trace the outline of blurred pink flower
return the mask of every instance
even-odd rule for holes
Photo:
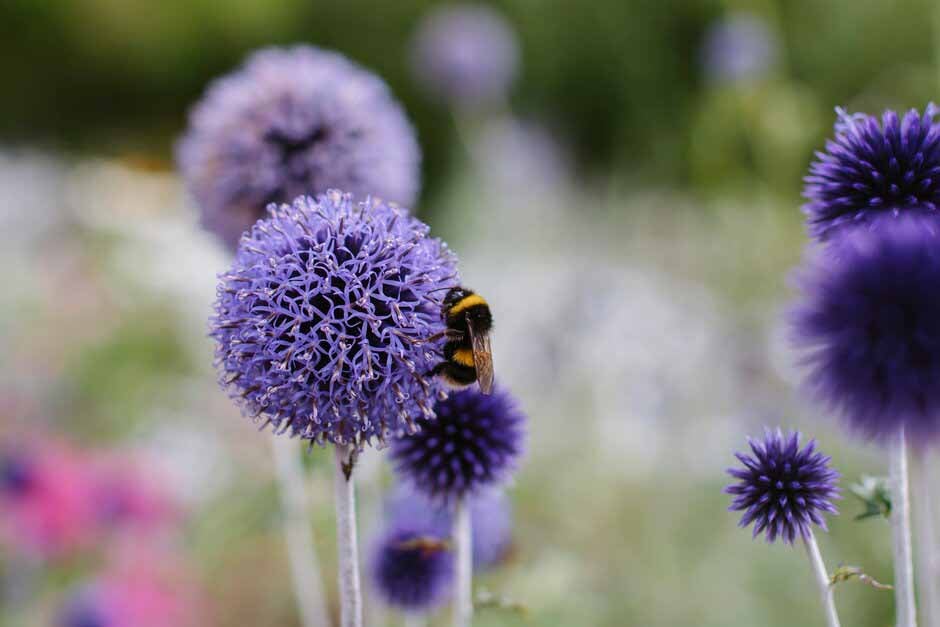
[[[180,508],[152,470],[125,456],[105,454],[92,462],[94,508],[96,519],[103,532],[134,533],[154,533],[170,529],[180,518]]]

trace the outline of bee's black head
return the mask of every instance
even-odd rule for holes
[[[451,307],[467,296],[473,294],[472,290],[462,287],[454,287],[447,292],[443,300],[443,304],[445,308]]]

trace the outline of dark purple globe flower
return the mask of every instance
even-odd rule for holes
[[[408,524],[394,524],[376,543],[372,551],[371,572],[373,585],[378,594],[387,604],[409,612],[424,612],[442,604],[448,599],[455,575],[454,555],[447,535],[440,535],[427,521]]]
[[[809,261],[796,277],[803,294],[792,312],[793,335],[797,346],[804,351],[807,386],[815,397],[845,419],[857,432],[872,438],[890,438],[903,426],[913,439],[931,438],[940,430],[940,300],[940,240],[931,219],[922,218],[899,219],[874,230],[855,230],[843,235]]]
[[[835,229],[851,224],[871,224],[876,218],[897,217],[903,214],[926,214],[936,212],[940,199],[940,126],[933,121],[939,109],[930,103],[922,114],[912,109],[901,119],[896,111],[888,110],[883,114],[881,123],[873,116],[865,114],[848,114],[844,109],[837,109],[838,118],[835,127],[835,139],[827,141],[825,152],[818,152],[807,177],[804,195],[809,201],[804,207],[810,232],[820,240],[828,240]]]
[[[501,490],[487,490],[472,496],[469,502],[471,522],[473,562],[474,572],[478,572],[494,567],[504,560],[508,554],[512,543],[512,514],[508,498]],[[397,526],[427,525],[439,537],[449,537],[452,529],[452,509],[449,505],[436,502],[412,489],[401,486],[386,503],[385,518]]]
[[[428,237],[429,229],[405,210],[373,199],[358,203],[336,190],[316,198],[300,197],[291,205],[271,206],[269,219],[259,221],[241,241],[232,269],[221,276],[210,333],[217,340],[216,359],[222,381],[248,416],[262,416],[279,430],[322,444],[362,444],[414,431],[418,416],[430,420],[440,383],[428,374],[441,358],[433,345],[423,342],[443,330],[439,303],[448,286],[456,284],[456,259],[441,241]]]
[[[242,233],[264,215],[267,204],[291,202],[298,195],[319,195],[330,189],[342,189],[362,200],[367,194],[411,207],[419,191],[420,152],[411,126],[383,80],[340,55],[308,46],[264,49],[251,55],[240,69],[215,81],[190,114],[189,129],[178,145],[178,162],[187,186],[200,207],[202,223],[234,249]]]
[[[439,401],[435,406],[436,419],[422,418],[419,422],[420,432],[393,441],[391,454],[396,470],[418,491],[433,499],[445,502],[495,486],[507,480],[511,472],[515,469],[522,450],[525,417],[517,408],[515,400],[505,391],[496,388],[491,395],[482,394],[475,386],[452,394],[445,400]]]
[[[420,83],[430,92],[458,106],[472,108],[497,102],[505,98],[518,70],[519,54],[515,34],[503,16],[490,7],[473,4],[454,4],[435,9],[422,22],[414,39],[412,54],[414,72]]]
[[[830,458],[817,451],[814,439],[801,449],[799,431],[785,436],[779,429],[773,431],[766,429],[763,440],[748,439],[752,454],[734,453],[744,468],[730,468],[727,472],[738,481],[724,490],[735,497],[728,511],[744,511],[739,527],[754,525],[753,536],[764,533],[769,543],[779,538],[791,545],[797,537],[808,538],[811,533],[811,525],[815,524],[826,530],[823,513],[838,514],[831,501],[840,495],[836,484],[839,474],[828,466]]]

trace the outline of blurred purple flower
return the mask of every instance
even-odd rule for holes
[[[418,197],[420,152],[410,123],[382,79],[338,54],[307,46],[265,49],[252,54],[240,69],[212,83],[201,101],[192,109],[188,131],[178,145],[178,161],[184,179],[200,207],[202,223],[234,249],[240,235],[265,214],[267,204],[289,202],[301,194],[318,195],[334,187],[354,194],[362,201],[368,194],[410,207]]]
[[[371,563],[372,582],[379,596],[388,604],[406,611],[419,612],[430,610],[446,601],[450,593],[454,577],[454,557],[447,535],[441,535],[426,521],[412,521],[407,524],[395,523],[376,543],[373,549]]]
[[[914,438],[926,439],[940,432],[940,294],[940,244],[935,225],[927,218],[897,219],[874,230],[858,229],[846,232],[808,262],[795,278],[803,294],[791,313],[794,340],[809,367],[805,383],[815,397],[844,418],[859,433],[874,438],[891,437],[903,425]]]
[[[471,497],[469,504],[471,519],[473,559],[474,572],[479,572],[495,566],[507,556],[512,542],[512,516],[509,500],[501,490],[487,490]],[[412,489],[401,486],[386,503],[385,518],[394,525],[407,527],[426,524],[439,537],[450,537],[452,525],[452,510],[450,506],[435,502]]]
[[[752,454],[734,453],[745,468],[730,468],[727,472],[738,481],[724,490],[735,497],[728,511],[744,511],[740,526],[754,525],[753,536],[764,533],[768,542],[774,542],[778,537],[791,545],[797,537],[809,538],[812,523],[826,529],[823,513],[838,514],[831,501],[840,495],[836,484],[839,474],[828,466],[830,458],[818,452],[813,439],[801,450],[799,431],[785,436],[780,429],[773,431],[766,429],[763,440],[748,439]]]
[[[515,399],[507,392],[498,388],[489,395],[482,394],[475,386],[461,391],[452,392],[446,400],[439,401],[435,406],[436,419],[422,418],[419,422],[420,432],[395,440],[392,445],[391,457],[399,474],[417,490],[431,498],[445,502],[495,486],[507,480],[516,466],[523,447],[525,417],[517,407]]]
[[[809,201],[804,207],[810,232],[819,239],[827,240],[835,229],[848,224],[869,224],[876,218],[896,217],[908,213],[935,213],[940,202],[940,126],[933,120],[940,109],[930,103],[922,114],[915,110],[909,111],[902,120],[894,110],[885,111],[880,126],[876,117],[865,114],[850,114],[839,108],[834,139],[826,142],[826,152],[818,152],[807,177],[804,195]]]
[[[715,22],[706,33],[702,52],[704,67],[707,77],[716,82],[728,83],[750,81],[761,78],[773,68],[779,55],[779,45],[774,32],[763,18],[754,14],[737,13]]]
[[[278,429],[320,443],[363,445],[415,430],[416,417],[434,418],[433,405],[440,383],[427,375],[439,359],[434,346],[421,342],[443,330],[439,304],[446,288],[456,283],[456,259],[441,241],[428,237],[429,228],[409,214],[407,210],[375,200],[354,203],[350,195],[333,190],[318,198],[300,197],[291,204],[271,209],[269,219],[258,222],[241,242],[232,268],[220,277],[210,334],[217,340],[216,359],[223,386],[229,388],[246,415],[262,415]]]
[[[473,108],[494,103],[504,99],[518,71],[519,53],[515,33],[503,16],[488,6],[473,4],[453,4],[437,8],[424,18],[416,34],[412,51],[412,63],[416,77],[428,91],[457,106]]]

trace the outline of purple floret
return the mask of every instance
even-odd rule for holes
[[[797,538],[809,538],[813,523],[826,530],[823,513],[838,514],[831,501],[839,497],[839,491],[836,485],[839,474],[829,467],[830,458],[817,451],[814,439],[801,449],[799,431],[784,435],[779,429],[772,431],[767,429],[762,440],[747,438],[752,454],[734,453],[744,468],[730,468],[727,472],[738,481],[726,488],[725,492],[735,497],[728,511],[744,511],[739,527],[754,525],[753,536],[764,533],[768,543],[780,538],[791,545]]]
[[[884,113],[880,125],[876,117],[865,114],[848,114],[844,109],[837,109],[838,119],[835,125],[835,137],[827,142],[825,151],[816,153],[817,159],[811,166],[804,193],[809,202],[803,206],[810,232],[819,240],[827,240],[842,226],[854,224],[869,225],[878,218],[898,217],[904,214],[932,214],[935,218],[940,201],[940,126],[933,120],[940,109],[930,103],[922,114],[912,109],[901,119],[897,112],[889,110]]]
[[[425,341],[444,329],[440,311],[442,294],[457,282],[456,261],[443,242],[428,236],[429,228],[399,207],[373,200],[359,203],[335,190],[315,199],[301,196],[291,205],[271,206],[269,218],[256,224],[241,241],[231,270],[221,275],[210,332],[217,342],[216,359],[221,381],[248,415],[268,420],[279,430],[322,444],[326,442],[361,445],[415,431],[417,419],[432,420],[440,383],[428,374],[440,359],[440,346]]]
[[[865,437],[887,440],[904,427],[913,438],[928,439],[940,432],[940,314],[940,239],[930,217],[896,219],[873,230],[857,229],[838,238],[827,249],[810,258],[796,276],[802,294],[791,313],[794,339],[807,367],[806,384],[813,396]]]
[[[336,53],[309,46],[289,48],[269,48],[253,53],[240,69],[213,82],[190,114],[189,128],[178,146],[178,161],[185,183],[200,207],[202,224],[234,249],[241,234],[264,215],[267,204],[291,202],[298,195],[319,195],[330,189],[343,189],[361,200],[370,195],[412,207],[420,186],[420,152],[412,127],[382,79]]]
[[[522,453],[525,430],[525,417],[517,407],[515,399],[507,392],[498,388],[489,395],[482,394],[475,386],[451,394],[446,400],[439,401],[435,406],[436,420],[423,418],[419,421],[420,431],[392,442],[391,456],[397,472],[413,487],[430,498],[444,502],[496,486],[507,481],[514,470]]]

